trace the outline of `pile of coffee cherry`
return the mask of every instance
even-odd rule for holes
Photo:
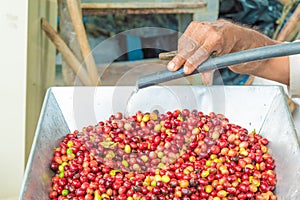
[[[54,172],[52,179],[52,187],[48,198],[55,200],[63,200],[67,199],[80,200],[163,200],[167,199],[174,200],[200,200],[204,199],[213,200],[273,200],[277,199],[274,193],[276,182],[275,163],[267,147],[269,141],[254,131],[250,132],[240,126],[229,123],[228,119],[221,114],[216,114],[212,112],[208,114],[195,110],[182,109],[160,113],[155,111],[148,113],[137,111],[135,115],[125,117],[120,113],[110,116],[108,120],[99,122],[98,124],[85,127],[80,131],[76,130],[72,133],[67,134],[60,143],[59,147],[55,148],[50,167]]]

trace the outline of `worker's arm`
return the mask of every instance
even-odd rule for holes
[[[194,69],[207,59],[211,54],[220,55],[270,45],[280,44],[280,42],[273,40],[266,36],[252,29],[235,24],[225,20],[219,20],[212,22],[193,22],[189,25],[184,33],[180,38],[178,42],[178,54],[169,62],[168,67],[169,70],[174,71],[178,69],[183,65],[185,74],[193,73]],[[281,57],[272,59],[247,63],[231,66],[230,67],[231,70],[237,73],[246,74],[250,74],[264,78],[265,78],[289,85],[290,78],[289,61],[289,57]],[[202,73],[203,78],[206,83],[211,80],[212,72]]]
[[[251,74],[256,76],[276,81],[282,83],[286,85],[290,85],[290,76],[289,61],[289,57],[287,56],[283,57],[281,57],[270,59],[265,62],[261,65],[258,65],[256,70],[254,70]],[[251,65],[250,62],[249,65]],[[241,72],[242,70],[242,69],[240,70]],[[237,71],[238,73],[239,71],[239,70]]]

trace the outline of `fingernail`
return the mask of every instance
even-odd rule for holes
[[[173,71],[175,67],[175,63],[171,61],[170,61],[167,66],[168,69],[172,71],[172,69]]]
[[[189,71],[188,67],[184,66],[183,69],[183,70],[186,75]]]

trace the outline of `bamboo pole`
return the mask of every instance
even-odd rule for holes
[[[82,20],[80,11],[78,3],[76,0],[66,0],[70,15],[74,28],[77,38],[81,51],[84,61],[86,65],[89,76],[91,80],[94,85],[99,85],[100,81],[98,79],[98,73],[96,65],[89,45],[84,27]]]
[[[292,8],[294,8],[296,2],[295,1],[297,0],[291,0],[291,1],[285,4],[283,8],[282,13],[279,19],[277,19],[276,23],[278,24],[276,29],[272,37],[273,39],[277,39],[279,33],[282,27],[284,22],[285,22],[285,20],[290,12]]]
[[[74,71],[76,75],[77,75],[84,85],[92,85],[92,83],[86,71],[69,48],[62,39],[48,22],[45,18],[42,18],[42,28],[48,37],[53,43],[57,49],[62,55],[62,56],[68,64]]]
[[[299,23],[300,17],[300,5],[298,5],[296,9],[288,21],[283,28],[279,34],[276,39],[279,41],[285,41],[289,36],[295,29],[296,28],[298,23]]]

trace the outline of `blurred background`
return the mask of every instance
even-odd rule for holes
[[[147,0],[140,1],[116,0],[112,1],[98,0],[73,0],[70,7],[66,0],[12,0],[4,2],[0,8],[1,42],[0,50],[1,54],[1,102],[0,106],[2,114],[0,118],[1,129],[0,150],[0,199],[17,199],[40,112],[46,90],[50,87],[55,86],[113,85],[120,84],[131,85],[135,84],[136,76],[127,73],[143,63],[163,65],[167,62],[157,59],[160,53],[177,50],[177,39],[192,20],[211,21],[222,17],[253,28],[260,31],[273,39],[284,41],[291,41],[299,39],[300,21],[300,9],[297,0],[176,0],[153,1]],[[214,77],[214,84],[237,85],[266,84],[277,84],[246,75],[239,75],[225,69],[220,71],[220,75]],[[94,73],[90,74],[88,79],[76,76],[73,70],[82,65],[94,69]],[[291,111],[295,116],[300,114],[295,109],[298,105],[296,100],[287,97]],[[183,84],[202,84],[200,76],[196,75]],[[118,82],[124,75],[128,76],[127,82]],[[148,69],[140,69],[137,74],[152,71]],[[155,31],[148,29],[138,29],[145,27],[157,27]],[[100,79],[95,82],[95,77]],[[179,79],[178,84],[182,84]]]

